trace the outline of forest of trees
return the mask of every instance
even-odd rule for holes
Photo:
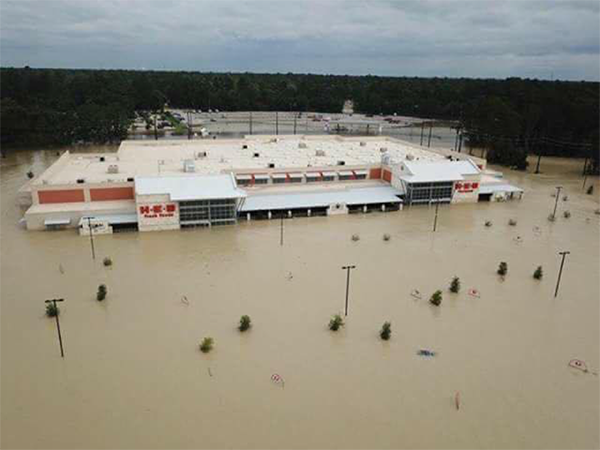
[[[67,144],[78,141],[95,142],[110,142],[124,139],[136,110],[159,110],[166,102],[174,108],[217,109],[224,111],[301,111],[340,112],[344,101],[349,98],[354,101],[355,111],[370,114],[396,114],[428,118],[457,120],[466,139],[472,144],[487,146],[489,160],[523,168],[527,154],[540,152],[544,155],[588,156],[593,158],[592,170],[598,172],[598,152],[600,83],[594,82],[545,81],[515,78],[505,79],[468,79],[288,74],[214,73],[149,71],[1,68],[0,73],[1,121],[0,125],[2,145]]]

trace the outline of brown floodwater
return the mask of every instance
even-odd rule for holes
[[[22,213],[14,202],[30,168],[37,174],[57,158],[54,150],[13,152],[1,162],[1,446],[12,448],[599,448],[599,377],[567,366],[574,357],[585,361],[590,371],[599,371],[599,251],[600,229],[598,178],[587,179],[596,186],[593,197],[582,192],[581,161],[544,158],[541,176],[504,170],[506,178],[527,191],[522,201],[440,207],[437,232],[431,232],[434,210],[424,206],[391,213],[286,220],[284,224],[284,246],[279,246],[280,221],[241,223],[235,226],[169,232],[120,234],[95,238],[97,257],[92,261],[89,242],[75,231],[27,232],[16,224]],[[329,317],[344,310],[346,264],[356,264],[350,283],[349,314],[344,328],[335,334],[326,329]],[[44,316],[44,299],[64,297],[60,318],[66,357],[61,360],[54,321]],[[564,185],[569,201],[560,200],[557,222],[546,221],[556,201],[551,195],[556,184]],[[553,296],[562,250],[569,250],[558,297]],[[253,328],[243,335],[235,328],[242,313],[252,316]],[[207,355],[198,352],[198,342],[207,335],[215,339],[215,349]],[[387,319],[392,322],[392,339],[384,343],[377,332]],[[449,294],[447,287],[454,274],[463,281],[460,294]],[[431,306],[426,299],[438,288],[444,291],[441,307]],[[98,284],[107,284],[108,298],[101,303],[94,300]],[[500,260],[508,263],[509,272],[503,282],[495,273]],[[543,281],[531,278],[536,266],[543,265]],[[418,349],[434,350],[436,357],[417,356]],[[104,255],[114,259],[111,269],[102,265]],[[420,301],[410,295],[415,288],[424,295]],[[284,384],[272,382],[273,373],[283,377]],[[479,298],[467,294],[469,287],[480,291]],[[564,209],[573,213],[569,220],[562,217]],[[460,410],[455,409],[456,392],[460,398]],[[508,226],[511,217],[519,224]]]

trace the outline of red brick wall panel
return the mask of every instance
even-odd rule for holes
[[[383,180],[391,183],[392,176],[391,171],[385,170],[383,170],[383,177],[382,175]]]
[[[381,168],[374,168],[370,170],[369,178],[372,179],[381,179]]]
[[[121,200],[125,200],[134,199],[134,191],[133,187],[115,187],[113,188],[102,188],[90,189],[90,195],[91,201],[102,201]]]
[[[83,189],[71,189],[67,190],[39,190],[38,192],[39,204],[58,203],[63,203],[84,202],[84,193]]]

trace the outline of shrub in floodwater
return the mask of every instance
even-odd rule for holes
[[[556,220],[555,216],[552,214],[551,213],[548,217],[548,221],[553,222]]]
[[[344,322],[342,317],[338,314],[336,315],[335,315],[330,319],[329,324],[328,326],[331,331],[338,331],[340,327],[344,326]]]
[[[498,275],[504,276],[507,274],[508,268],[507,263],[505,262],[500,262],[497,272]]]
[[[588,195],[592,195],[594,190],[594,185],[590,185],[587,190],[586,192]]]
[[[543,276],[543,271],[542,266],[538,266],[536,270],[534,271],[533,276],[534,279],[541,280]]]
[[[597,209],[593,212],[597,215],[600,215],[600,209]]]
[[[571,215],[570,211],[567,210],[563,212],[564,219],[565,218],[570,218],[571,216]]]
[[[380,334],[380,338],[384,340],[389,340],[391,336],[391,322],[387,321],[382,325],[382,327],[379,334]]]
[[[353,234],[351,239],[353,240],[351,241],[359,241],[360,238],[358,234]]]
[[[492,221],[489,221],[489,220],[485,222],[485,226],[487,227],[491,227],[492,225]]]
[[[508,225],[509,224],[511,226],[515,226],[517,225],[517,221],[514,219],[509,219]]]
[[[34,174],[31,170],[27,172],[27,177],[30,179],[34,178]]]
[[[251,320],[249,316],[247,315],[243,315],[240,319],[239,328],[238,326],[239,331],[243,332],[248,330],[251,326]]]
[[[430,303],[436,306],[438,306],[441,304],[442,300],[442,291],[440,290],[438,290],[434,292],[430,298]]]
[[[102,301],[106,298],[107,292],[107,288],[105,284],[100,284],[98,287],[98,289],[96,297],[98,301]]]
[[[389,241],[391,239],[391,235],[386,233],[386,234],[383,235],[383,240],[385,241]]]
[[[112,259],[109,257],[105,257],[103,260],[104,267],[105,266],[112,266]]]
[[[563,196],[563,201],[568,201],[568,195],[564,195],[566,196]]]
[[[449,290],[453,293],[458,293],[460,290],[460,281],[459,277],[455,276],[451,281]]]
[[[60,311],[58,307],[53,303],[47,303],[46,306],[46,310],[45,312],[48,317],[55,317],[60,314]]]
[[[214,345],[214,341],[212,337],[204,337],[199,346],[200,351],[204,352],[202,353],[207,353],[211,351]]]

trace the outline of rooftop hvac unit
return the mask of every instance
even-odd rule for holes
[[[389,154],[385,153],[381,155],[381,160],[382,164],[386,165],[390,165],[391,158]]]
[[[306,149],[307,148],[307,144],[303,142],[301,142],[298,144],[298,148],[302,149]]]
[[[197,157],[199,158],[203,158],[207,157],[207,152],[205,151],[201,152],[198,152]]]
[[[102,156],[99,158],[100,162],[104,162],[105,161],[105,157],[103,156]]]
[[[415,160],[414,159],[414,156],[411,154],[407,154],[406,156],[406,160],[411,161]]]
[[[322,157],[326,156],[325,151],[323,150],[316,150],[315,154],[317,155],[315,156],[322,156]]]
[[[75,181],[79,184],[81,184],[85,183],[85,179],[81,178],[79,179],[78,179]]]
[[[362,141],[360,143],[361,148],[362,147],[366,146],[366,142]]]
[[[345,165],[345,161],[340,160],[340,161],[337,162],[337,165],[341,166]]]
[[[268,168],[275,168],[275,164],[273,163],[269,163],[268,166]]]
[[[110,164],[107,169],[107,173],[111,174],[115,174],[119,172],[118,167],[118,165]]]
[[[380,152],[384,153],[388,151],[387,147],[381,147],[380,150]]]
[[[184,168],[184,172],[189,173],[195,172],[195,164],[193,160],[185,160],[183,170]]]
[[[242,149],[248,149],[248,145],[244,144],[243,146],[242,144]]]
[[[260,154],[255,152],[254,154],[253,152],[253,157],[256,158],[260,157]]]

